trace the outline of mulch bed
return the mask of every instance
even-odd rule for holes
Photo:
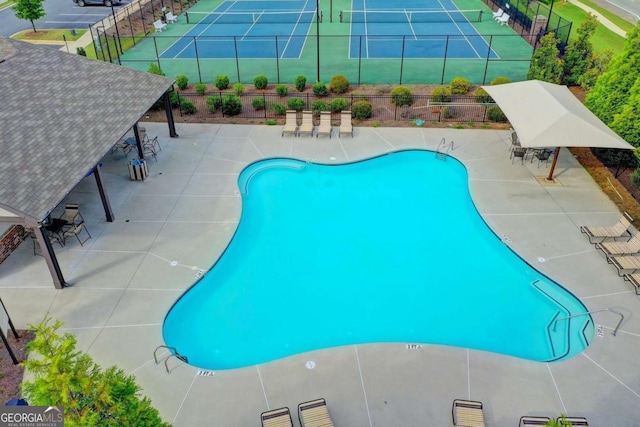
[[[21,393],[20,386],[23,378],[24,368],[19,364],[15,365],[5,347],[0,350],[0,404],[4,404],[7,400],[21,397]],[[19,339],[15,339],[12,332],[10,330],[7,338],[10,346],[19,362],[23,361],[26,357],[25,345],[34,338],[33,332],[22,330],[18,330]]]

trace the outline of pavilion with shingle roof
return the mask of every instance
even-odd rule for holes
[[[133,128],[141,154],[137,123],[158,99],[163,98],[168,120],[170,137],[176,135],[167,91],[172,87],[173,81],[165,77],[142,72],[33,44],[0,37],[0,91],[2,98],[0,105],[0,222],[18,224],[34,229],[57,288],[63,288],[65,283],[50,242],[41,232],[52,211],[89,172],[93,171],[104,205],[107,221],[113,221],[113,214],[100,175],[98,165],[102,157],[110,151],[114,144]]]

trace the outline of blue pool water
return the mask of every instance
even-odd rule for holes
[[[207,369],[230,369],[262,363],[307,351],[351,344],[387,342],[440,344],[484,350],[539,361],[559,360],[580,353],[592,340],[594,329],[590,316],[566,317],[588,311],[582,303],[569,292],[532,268],[510,250],[482,221],[470,197],[465,166],[451,158],[445,161],[436,159],[433,152],[415,150],[395,153],[352,164],[333,166],[312,164],[288,159],[264,160],[248,166],[237,180],[242,197],[242,213],[238,228],[227,249],[210,271],[178,300],[166,317],[163,330],[165,342],[187,357],[190,364]]]

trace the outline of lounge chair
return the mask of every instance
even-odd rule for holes
[[[78,225],[65,231],[63,235],[64,235],[65,243],[67,238],[75,236],[79,243],[80,243],[82,247],[86,241],[91,238],[91,236],[86,227],[85,224],[80,224]],[[84,230],[87,235],[87,237],[82,240],[81,241],[80,234],[81,234],[83,230]]]
[[[634,286],[636,295],[640,295],[640,274],[625,274],[624,277],[625,281],[629,282]]]
[[[317,129],[316,134],[316,139],[320,135],[327,135],[327,133],[331,139],[331,128],[332,130],[331,121],[331,112],[321,112],[320,119],[320,123]]]
[[[499,24],[502,25],[507,25],[510,18],[510,17],[507,13],[503,13],[502,15],[496,18],[497,22],[501,23]]]
[[[287,110],[285,118],[285,124],[282,130],[282,137],[286,134],[292,134],[297,137],[298,128],[297,121],[297,112],[294,110]]]
[[[313,122],[313,113],[310,111],[302,111],[302,123],[298,130],[298,136],[303,134],[307,134],[313,136],[314,127]]]
[[[502,8],[499,8],[497,11],[493,12],[492,13],[494,19],[496,19],[504,14],[504,12]]]
[[[640,256],[628,255],[622,256],[611,256],[607,257],[608,263],[613,264],[616,268],[618,272],[618,275],[622,277],[625,274],[634,274],[640,271]]]
[[[284,407],[282,408],[276,409],[264,412],[261,415],[262,427],[292,427],[293,425],[291,417],[289,407]]]
[[[155,31],[156,32],[161,32],[166,29],[167,25],[160,20],[158,20],[153,23]]]
[[[333,427],[333,423],[331,419],[327,408],[325,399],[323,398],[298,404],[298,415],[301,427]]]
[[[483,406],[481,402],[457,399],[453,401],[452,414],[454,427],[485,427],[484,421]]]
[[[614,226],[598,226],[594,227],[586,226],[581,226],[580,231],[588,236],[590,243],[596,243],[600,243],[608,239],[614,239],[622,237],[633,237],[629,229],[631,225],[632,218],[629,214],[625,212],[620,220]],[[594,242],[594,239],[602,239],[597,242]]]
[[[636,254],[640,252],[640,232],[632,237],[626,242],[604,242],[595,244],[596,249],[600,250],[608,257],[612,255],[631,255]]]
[[[351,111],[342,111],[341,116],[341,120],[339,130],[339,137],[343,134],[350,134],[353,138],[353,129],[351,121],[352,115]]]
[[[170,23],[175,23],[178,17],[174,15],[172,15],[174,14],[170,11],[166,13],[165,17],[167,22]]]
[[[74,203],[65,204],[65,209],[63,213],[60,218],[66,222],[65,226],[70,227],[79,225],[84,223],[84,219],[79,211],[79,205]]]
[[[586,418],[582,417],[568,417],[564,416],[566,417],[558,417],[556,421],[559,423],[564,422],[568,422],[570,426],[576,427],[581,426],[586,426],[588,427],[588,423]],[[562,425],[564,424],[559,424]]]
[[[536,426],[545,426],[552,420],[548,417],[526,416],[522,416],[520,419],[519,427]]]

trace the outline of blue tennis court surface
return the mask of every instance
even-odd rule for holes
[[[160,55],[161,58],[233,58],[237,57],[244,58],[283,58],[294,59],[300,57],[307,35],[316,16],[316,0],[253,1],[224,1],[213,12],[188,12],[190,24],[194,24],[193,28]]]
[[[349,22],[351,35],[349,50],[349,58],[387,59],[400,58],[446,58],[466,59],[497,58],[496,54],[471,23],[492,18],[479,10],[471,11],[461,11],[449,0],[432,0],[428,2],[416,0],[407,0],[402,2],[400,7],[391,9],[387,0],[352,0],[352,10],[341,11],[340,18],[341,22]]]

